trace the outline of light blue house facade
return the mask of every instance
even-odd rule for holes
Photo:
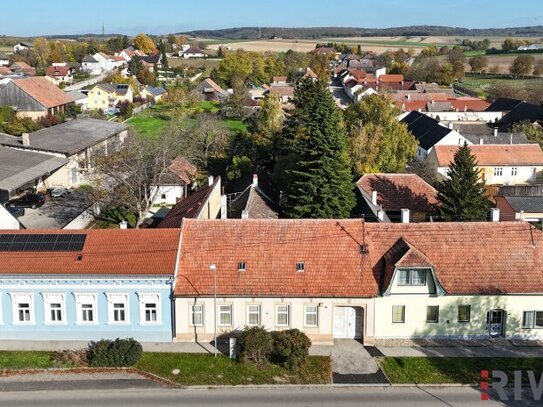
[[[132,338],[142,342],[171,342],[173,337],[172,298],[173,281],[179,249],[180,231],[171,229],[151,230],[116,230],[60,231],[0,231],[0,340],[29,340],[90,341],[103,339]]]
[[[0,339],[17,340],[91,340],[123,338],[131,337],[141,341],[154,341],[167,342],[172,340],[171,296],[172,290],[172,281],[170,277],[162,278],[137,276],[121,278],[94,278],[66,276],[51,278],[37,278],[33,276],[13,276],[0,276]]]

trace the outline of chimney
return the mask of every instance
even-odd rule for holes
[[[498,137],[498,128],[494,128],[494,137]]]
[[[512,146],[513,142],[513,135],[514,134],[510,133],[510,143]]]
[[[500,209],[496,208],[491,208],[491,221],[494,222],[499,222],[500,220]]]
[[[255,174],[253,174],[252,187],[255,188],[258,186],[258,176],[255,172]]]
[[[241,215],[241,219],[249,219],[249,214],[247,210],[243,210]]]
[[[228,211],[227,197],[224,190],[224,186],[221,190],[221,219],[227,219],[227,209]]]
[[[128,229],[128,222],[126,221],[121,221],[119,224],[119,228],[124,230]]]
[[[485,144],[484,143],[483,138],[480,138],[479,143],[481,145]]]
[[[384,216],[385,212],[381,209],[377,211],[377,217],[380,222],[383,222],[384,220]]]
[[[405,224],[410,223],[410,210],[408,209],[401,209],[401,222]]]
[[[211,186],[212,186],[214,182],[214,178],[213,176],[209,176],[208,179],[208,185]]]
[[[373,190],[372,193],[372,204],[376,206],[377,206],[378,192],[375,190]]]
[[[28,133],[22,133],[22,142],[23,146],[29,146],[30,144],[30,134]]]
[[[454,129],[454,126],[453,122],[449,122],[448,127],[451,131],[452,130]]]

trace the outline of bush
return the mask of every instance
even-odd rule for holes
[[[51,357],[54,363],[54,366],[63,367],[70,366],[77,367],[84,366],[88,366],[88,352],[84,350],[64,350],[62,351],[57,351],[52,353]]]
[[[143,352],[141,344],[137,341],[131,338],[127,339],[122,339],[118,338],[113,341],[109,340],[102,340],[90,343],[88,353],[89,365],[93,367],[129,367],[135,365],[140,359]]]
[[[275,335],[272,361],[290,370],[297,368],[305,362],[308,356],[311,342],[306,334],[297,329],[293,329],[277,332]]]
[[[239,359],[246,362],[253,362],[259,364],[267,362],[270,355],[271,355],[273,348],[273,336],[264,328],[256,325],[255,327],[245,328],[241,333],[238,339],[239,349]]]

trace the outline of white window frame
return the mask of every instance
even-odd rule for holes
[[[405,319],[406,309],[405,305],[393,305],[392,308],[392,323],[395,324],[401,324],[405,323]],[[394,312],[395,308],[401,308],[402,310],[402,316],[401,320],[397,320],[396,322],[394,319],[395,314]]]
[[[275,307],[275,326],[280,327],[286,327],[290,326],[290,305],[288,304],[276,304]],[[281,315],[286,315],[287,319],[287,320],[286,324],[280,324],[279,321],[279,316]],[[284,310],[280,310],[280,308],[283,308],[286,307],[286,311]]]
[[[260,326],[261,324],[261,305],[259,304],[248,304],[247,307],[247,321],[246,325],[249,326]],[[251,323],[250,316],[256,314],[258,318],[258,322],[255,324]],[[257,307],[257,312],[251,311],[251,307]]]
[[[543,313],[543,311],[539,310],[539,311],[535,310],[531,310],[529,311],[523,311],[522,320],[522,328],[525,329],[543,329],[543,325],[536,325],[537,315],[539,313]],[[527,313],[531,315],[531,319],[529,323],[525,322],[526,317]]]
[[[418,287],[426,286],[427,280],[427,269],[398,269],[397,285],[400,286],[420,286]],[[422,283],[415,283],[414,275],[421,275],[418,273],[422,273],[423,278],[422,279]],[[403,272],[407,273],[407,282],[401,282],[401,276]]]
[[[471,322],[471,305],[467,304],[461,304],[459,305],[458,306],[457,314],[458,322],[461,323],[467,323]],[[461,320],[460,317],[460,307],[467,307],[468,313],[468,318],[464,320]]]
[[[10,293],[12,305],[12,315],[13,325],[35,325],[35,310],[34,293]],[[19,321],[19,304],[29,304],[29,321]]]
[[[108,325],[126,325],[130,324],[130,295],[127,293],[106,293],[106,297],[108,302]],[[120,304],[124,305],[124,311],[125,321],[115,321],[115,310],[116,312],[115,304]]]
[[[204,304],[202,303],[198,303],[194,304],[191,304],[189,308],[189,325],[192,326],[199,327],[203,327],[204,325]],[[197,313],[201,315],[201,322],[197,324],[195,323],[194,322],[194,315]],[[200,311],[196,312],[195,311],[195,307],[200,307]]]
[[[219,304],[218,307],[217,314],[218,318],[217,323],[218,326],[232,326],[233,322],[233,308],[232,304]],[[223,314],[228,315],[229,319],[229,323],[222,323],[221,321],[221,317]],[[225,309],[223,312],[223,308]]]
[[[139,300],[139,309],[140,325],[159,325],[162,323],[161,314],[161,293],[145,293],[139,292],[137,293]],[[146,304],[155,304],[156,316],[156,321],[146,321]]]
[[[76,325],[98,325],[99,321],[98,308],[97,293],[74,293],[76,301]],[[83,310],[82,306],[87,304],[91,304],[92,306],[93,321],[83,321]]]
[[[65,302],[65,293],[42,293],[44,304],[44,325],[66,325],[67,323],[66,307]],[[53,321],[52,316],[52,304],[60,304],[61,321]]]
[[[494,177],[502,177],[503,175],[503,167],[494,167],[493,174]]]
[[[511,167],[511,176],[517,176],[518,174],[518,167]]]
[[[307,327],[318,327],[319,325],[319,308],[317,304],[311,305],[305,305],[304,308],[304,326]],[[308,323],[307,318],[310,314],[315,316],[315,324]],[[314,308],[314,311],[308,311],[308,309],[312,309],[310,308]]]

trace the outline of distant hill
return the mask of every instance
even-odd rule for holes
[[[404,27],[383,28],[381,29],[346,27],[324,27],[302,28],[272,27],[245,27],[211,30],[199,30],[187,32],[181,34],[207,38],[248,39],[258,39],[261,31],[262,38],[271,38],[275,36],[288,39],[316,39],[326,37],[355,37],[366,36],[370,37],[383,36],[414,36],[476,36],[533,37],[543,37],[543,26],[477,29],[470,29],[458,27],[434,26],[408,26]]]

